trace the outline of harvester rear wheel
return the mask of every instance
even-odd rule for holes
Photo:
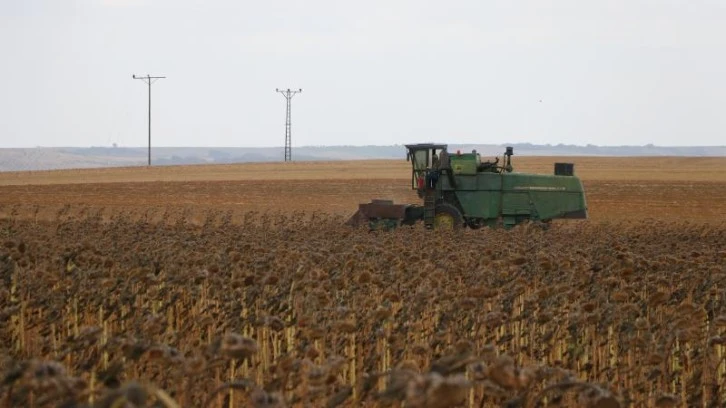
[[[454,206],[450,204],[443,203],[436,206],[435,208],[434,229],[439,230],[451,230],[460,229],[464,224],[463,217],[460,211]]]

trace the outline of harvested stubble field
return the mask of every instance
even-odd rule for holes
[[[317,211],[344,216],[352,215],[360,202],[368,202],[372,197],[393,199],[398,202],[417,202],[418,198],[411,189],[410,164],[403,160],[395,161],[367,161],[273,164],[259,164],[76,170],[0,173],[0,217],[12,212],[17,217],[52,221],[59,210],[78,213],[92,208],[106,220],[122,211],[133,219],[157,221],[164,217],[179,217],[182,213],[187,222],[200,225],[209,213],[231,210],[233,222],[239,222],[247,211],[269,212]],[[586,188],[590,216],[593,221],[641,220],[646,217],[705,222],[726,217],[726,158],[599,158],[517,157],[515,163],[517,170],[551,174],[554,161],[572,161]]]
[[[187,407],[370,406],[442,407],[455,406],[658,406],[722,406],[726,401],[726,159],[645,159],[575,158],[576,169],[586,184],[591,221],[558,223],[546,231],[526,226],[507,231],[428,232],[418,228],[376,234],[339,225],[362,202],[374,196],[412,202],[406,162],[321,163],[98,170],[0,174],[0,374],[0,404],[7,406]],[[518,169],[549,172],[554,158],[518,158]]]

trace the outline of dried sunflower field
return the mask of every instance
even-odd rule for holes
[[[406,407],[507,406],[719,406],[726,402],[724,352],[726,341],[726,226],[671,222],[558,225],[548,231],[525,227],[507,231],[467,231],[457,235],[411,228],[390,233],[371,233],[340,227],[341,218],[319,214],[265,215],[250,213],[241,224],[232,224],[227,213],[210,213],[203,224],[134,222],[123,214],[104,222],[90,210],[85,217],[60,217],[53,223],[5,218],[0,224],[3,245],[0,254],[2,345],[2,402],[7,406],[149,406],[155,403],[167,406],[381,406],[405,403]]]
[[[335,179],[309,165],[304,180],[228,180],[235,170],[212,177],[212,166],[187,170],[202,181],[165,180],[143,170],[76,171],[0,175],[0,407],[555,407],[717,407],[726,404],[726,188],[724,159],[669,181],[661,171],[656,179],[630,180],[606,159],[591,159],[591,169],[583,169],[592,218],[584,222],[557,222],[547,231],[525,225],[511,230],[424,231],[421,226],[384,233],[346,228],[342,224],[357,203],[378,196],[410,201],[409,179]],[[100,177],[91,184],[74,183],[73,179]]]

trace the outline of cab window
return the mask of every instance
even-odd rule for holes
[[[422,149],[421,150],[415,151],[413,155],[413,168],[417,171],[421,171],[425,170],[428,166],[428,150]]]
[[[412,174],[412,185],[413,189],[418,189],[422,188],[424,182],[425,172],[429,165],[429,157],[427,149],[420,149],[420,150],[411,151],[410,155],[413,169]]]

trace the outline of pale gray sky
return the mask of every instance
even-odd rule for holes
[[[152,87],[152,144],[156,146],[280,146],[284,138],[284,98],[273,91],[277,87],[302,87],[305,91],[293,99],[293,145],[387,144],[426,141],[457,143],[496,143],[513,142],[587,144],[725,145],[726,136],[726,0],[550,0],[468,0],[464,1],[388,0],[347,1],[337,0],[275,1],[219,0],[0,0],[0,147],[67,146],[146,146],[147,88],[131,74],[167,75]]]

